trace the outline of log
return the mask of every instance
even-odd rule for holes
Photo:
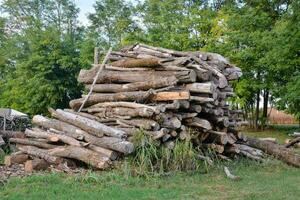
[[[251,147],[259,149],[263,151],[268,154],[272,155],[286,163],[296,167],[300,167],[300,155],[299,155],[288,149],[280,145],[265,141],[262,141],[258,139],[248,137],[247,139],[247,143],[246,144]]]
[[[190,96],[190,100],[195,101],[201,103],[207,103],[214,102],[214,99],[209,97],[205,97],[195,96]]]
[[[154,113],[153,110],[146,108],[137,108],[133,109],[131,108],[117,107],[111,108],[107,107],[105,108],[89,108],[87,109],[89,113],[96,113],[95,115],[101,118],[108,117],[126,116],[135,117],[144,117],[148,118],[152,117]]]
[[[194,83],[188,84],[186,85],[186,89],[190,91],[190,92],[201,93],[207,94],[211,94],[215,93],[216,87],[212,82],[207,82],[205,83]]]
[[[162,101],[179,100],[186,100],[190,99],[190,93],[187,91],[182,91],[178,92],[160,92],[153,96],[152,101]]]
[[[93,89],[93,92],[106,93],[115,93],[122,92],[141,91],[145,91],[151,89],[163,88],[164,87],[176,85],[177,81],[178,81],[176,77],[174,76],[170,76],[168,77],[164,77],[156,80],[152,80],[140,82],[136,82],[125,84],[96,84]],[[90,90],[91,86],[92,85],[87,85],[85,86],[87,90]]]
[[[108,157],[111,160],[116,160],[118,156],[118,153],[114,151],[104,148],[94,145],[89,145],[88,148],[89,149],[94,151],[104,156],[104,157]]]
[[[172,129],[176,129],[181,127],[181,122],[178,118],[177,116],[172,113],[161,113],[160,115],[156,117],[156,120],[160,122],[161,127]]]
[[[98,169],[105,169],[109,167],[110,161],[108,157],[105,157],[98,153],[88,149],[80,147],[71,146],[68,146],[64,147],[58,147],[54,149],[48,150],[49,154],[52,156],[67,158],[69,158],[79,160],[89,165]]]
[[[25,162],[24,168],[25,172],[30,173],[32,173],[34,171],[45,170],[50,166],[49,163],[47,163],[44,159],[34,158],[33,160],[29,160]]]
[[[95,93],[91,95],[86,103],[86,107],[89,106],[99,103],[104,102],[124,101],[130,101],[143,102],[148,99],[153,92],[151,91],[140,91],[138,92],[126,92],[107,94],[103,94]],[[71,100],[69,104],[72,109],[75,109],[79,107],[82,103],[84,99],[85,98],[81,98],[79,99]]]
[[[25,162],[29,159],[29,156],[26,154],[20,153],[22,154],[15,154],[17,155],[12,154],[8,156],[5,156],[4,158],[4,162],[5,166],[9,167],[10,166],[14,164],[21,164]]]
[[[105,135],[120,138],[126,137],[126,133],[122,131],[105,125],[97,121],[87,118],[71,113],[58,109],[56,111],[52,109],[49,109],[49,110],[53,117],[60,119],[60,120],[74,125],[75,126],[80,127],[81,129],[86,131],[96,136],[101,137],[105,134]]]
[[[67,136],[72,137],[79,140],[83,140],[83,137],[82,132],[84,132],[84,131],[72,125],[55,119],[50,119],[40,115],[35,115],[32,120],[33,124],[35,124],[42,127],[46,129],[53,129],[61,131]]]
[[[24,132],[14,131],[8,131],[0,130],[0,136],[4,138],[9,138],[7,139],[12,138],[24,138],[25,136]]]
[[[119,119],[116,121],[120,124],[123,124],[132,126],[146,130],[149,130],[158,131],[160,128],[159,124],[155,121],[150,119],[142,118],[137,118],[128,120]]]
[[[98,108],[117,107],[122,107],[135,109],[138,108],[146,108],[152,110],[157,114],[166,110],[161,108],[163,107],[151,106],[150,106],[143,104],[142,104],[131,102],[102,102],[104,103],[99,103],[94,105],[88,108]]]
[[[215,142],[215,143],[224,145],[228,143],[228,137],[226,133],[225,132],[221,132],[210,130],[208,132],[209,134],[207,139],[205,140],[211,142]]]
[[[211,130],[212,128],[212,127],[209,121],[207,121],[207,120],[196,117],[194,118],[189,118],[185,120],[187,124],[188,125],[190,126],[202,128],[206,130]]]
[[[1,135],[0,136],[0,149],[1,147],[2,146],[6,144]]]
[[[25,131],[26,136],[35,138],[39,138],[46,139],[51,142],[56,142],[60,141],[66,144],[72,145],[75,146],[80,146],[84,145],[75,139],[71,137],[65,135],[61,135],[53,133],[46,132],[40,129],[34,128],[33,130],[27,129]],[[39,145],[36,143],[35,143],[35,144]],[[46,144],[45,147],[47,146]]]
[[[150,131],[142,130],[144,134],[151,136],[152,138],[152,139],[156,140],[161,138],[165,135],[169,133],[169,130],[165,128],[161,128],[160,130],[156,131]],[[137,133],[141,131],[140,129],[136,128],[119,128],[124,131],[128,134],[128,135],[133,136]]]
[[[58,164],[62,160],[61,158],[48,154],[50,153],[46,150],[31,146],[19,146],[18,149],[22,152],[26,154],[30,155],[43,159],[52,164]]]
[[[145,67],[153,68],[161,66],[159,60],[160,59],[150,58],[136,59],[130,58],[126,58],[128,59],[124,59],[117,61],[111,63],[112,66],[128,68],[132,68]]]
[[[300,142],[300,137],[296,138],[295,138],[291,140],[286,144],[284,145],[287,149],[288,148]]]
[[[158,80],[162,78],[175,76],[178,80],[179,83],[188,83],[195,82],[196,80],[196,74],[193,70],[185,71],[124,71],[121,73],[117,71],[114,71],[104,70],[100,75],[96,82],[97,83],[126,83],[141,82]],[[78,81],[82,83],[89,84],[93,83],[93,77],[95,77],[95,70],[91,69],[92,70],[81,70],[78,77]]]
[[[13,138],[9,138],[11,139],[9,140],[11,143],[15,143],[25,145],[34,146],[39,147],[45,149],[49,149],[57,147],[57,145],[48,144],[44,142],[37,141],[30,139]]]

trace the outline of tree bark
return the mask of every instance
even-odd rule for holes
[[[136,109],[120,107],[111,108],[107,107],[105,108],[89,108],[87,109],[89,113],[97,113],[93,115],[95,115],[101,118],[108,117],[129,116],[132,117],[143,117],[150,118],[154,114],[153,110],[146,108],[134,108]]]
[[[46,150],[42,149],[32,146],[19,146],[18,149],[24,153],[30,155],[43,159],[52,164],[58,164],[61,160],[61,158],[48,154],[50,153]]]
[[[206,130],[211,130],[212,128],[212,127],[209,121],[205,120],[206,119],[201,119],[197,117],[193,118],[190,118],[185,120],[187,124],[187,125],[197,127],[202,128]]]

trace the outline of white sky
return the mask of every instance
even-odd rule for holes
[[[80,22],[84,25],[87,25],[88,24],[88,20],[87,17],[88,13],[90,13],[94,11],[93,6],[93,5],[95,1],[96,0],[74,0],[78,8],[79,7],[80,9],[79,18],[78,18]]]

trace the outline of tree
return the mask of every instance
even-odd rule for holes
[[[118,0],[97,0],[94,5],[95,13],[90,13],[88,17],[91,23],[89,28],[90,32],[89,31],[89,36],[91,40],[95,40],[97,46],[105,47],[106,49],[111,46],[116,47],[120,46],[123,40],[129,32],[133,32],[137,28],[132,18],[133,6],[129,3],[124,1]]]
[[[0,95],[0,107],[11,107],[30,114],[43,113],[47,113],[47,107],[67,107],[69,100],[79,96],[80,94],[80,88],[77,83],[76,76],[80,68],[78,44],[82,39],[81,28],[77,26],[77,16],[78,10],[72,2],[68,0],[46,0],[42,1],[34,0],[19,1],[11,0],[7,0],[3,2],[2,7],[7,16],[7,27],[10,28],[10,42],[14,44],[10,53],[10,57],[15,68],[14,72],[9,73],[5,78],[7,82],[2,89],[3,91]]]

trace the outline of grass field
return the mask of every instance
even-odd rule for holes
[[[258,199],[279,200],[286,199],[293,200],[299,199],[300,195],[300,170],[286,165],[278,161],[270,159],[263,163],[240,159],[230,163],[220,163],[215,167],[207,171],[203,169],[202,172],[192,173],[178,173],[162,177],[152,177],[147,179],[138,177],[134,177],[125,175],[119,171],[101,172],[90,172],[84,175],[77,175],[69,176],[65,174],[54,173],[40,176],[36,175],[22,179],[16,178],[10,179],[6,185],[0,188],[0,199],[28,199],[32,200],[37,199],[54,199],[58,200],[63,199],[203,199],[207,200],[220,199],[231,199],[260,200]],[[241,177],[241,181],[233,181],[225,177],[222,166],[227,165],[232,173]],[[247,134],[260,137],[274,137],[274,134],[280,136],[282,142],[287,137],[273,132],[252,132]]]

